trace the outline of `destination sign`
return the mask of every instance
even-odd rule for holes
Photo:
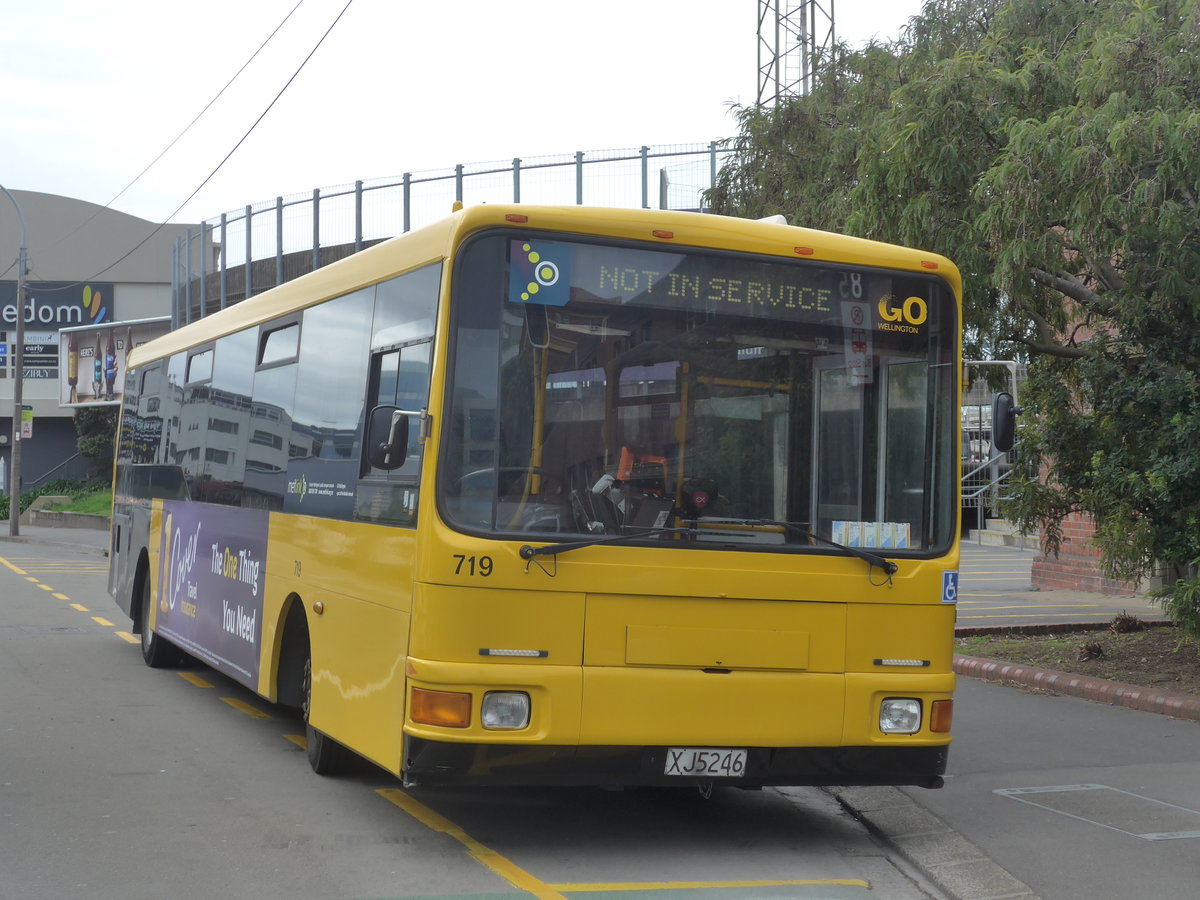
[[[674,308],[720,314],[841,326],[845,303],[864,304],[870,315],[860,328],[918,334],[928,315],[928,299],[933,292],[931,279],[921,275],[799,261],[775,261],[753,257],[697,252],[674,252],[558,241],[515,239],[509,242],[509,302],[551,306],[611,304]]]

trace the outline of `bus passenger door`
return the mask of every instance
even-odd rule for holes
[[[422,443],[419,419],[411,416],[408,429],[408,442],[403,464],[397,468],[388,470],[372,466],[364,454],[356,500],[356,519],[414,527],[416,522],[422,452]],[[428,340],[373,354],[371,368],[371,382],[368,397],[368,411],[379,406],[391,406],[405,410],[424,410],[428,405],[430,353],[431,344]]]

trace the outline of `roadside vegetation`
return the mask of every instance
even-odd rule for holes
[[[76,512],[109,514],[111,509],[111,487],[105,483],[64,479],[58,479],[21,494],[20,499],[20,509],[22,513],[39,497],[45,495],[70,497],[71,503],[54,508]],[[8,521],[11,499],[7,493],[0,492],[0,521]]]
[[[1025,665],[1145,687],[1173,694],[1200,695],[1200,645],[1182,635],[1179,629],[1168,626],[1151,626],[1140,630],[1115,634],[1111,629],[1039,634],[1011,632],[957,637],[955,643],[956,654]]]
[[[1200,0],[929,0],[898,41],[856,50],[842,44],[815,62],[821,77],[809,94],[738,110],[739,135],[709,197],[714,212],[754,217],[783,213],[795,224],[929,249],[955,260],[964,278],[965,358],[1026,360],[1030,377],[1022,389],[1020,455],[1005,516],[1030,532],[1040,528],[1053,552],[1063,538],[1063,521],[1076,512],[1093,518],[1104,575],[1124,581],[1168,572],[1159,600],[1180,629],[1200,638],[1200,223]]]

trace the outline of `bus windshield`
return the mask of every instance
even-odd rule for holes
[[[950,287],[934,274],[689,248],[490,231],[465,245],[454,269],[450,363],[438,480],[438,506],[449,525],[477,535],[559,541],[644,532],[646,542],[662,546],[790,552],[832,552],[803,534],[898,555],[934,555],[950,548],[955,524],[956,307]]]

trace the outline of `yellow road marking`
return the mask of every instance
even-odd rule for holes
[[[177,672],[178,676],[199,688],[212,688],[213,685],[200,676],[190,672]]]
[[[1078,617],[1088,614],[1084,612],[1068,613],[1056,613],[1044,612],[1038,611],[1039,617],[1052,618],[1059,618]],[[988,618],[1019,619],[1027,619],[1029,614],[1004,616],[984,615],[975,615],[959,616],[959,619]],[[1103,607],[1095,607],[1100,610]]]
[[[568,892],[682,890],[745,888],[780,886],[817,886],[834,885],[870,888],[870,882],[857,879],[799,879],[791,880],[664,882],[620,883],[574,883],[554,884],[550,886],[560,891]]]
[[[1028,605],[1022,604],[1018,606],[977,606],[971,607],[978,612],[987,612],[992,609],[998,612],[1005,610],[1028,610],[1032,611],[1049,610],[1103,610],[1107,608],[1098,604],[1032,604]]]
[[[79,603],[71,603],[70,606],[74,609],[81,612],[90,612],[89,608]]]
[[[27,573],[22,569],[13,564],[3,557],[0,557],[0,563],[18,575],[26,575]]]
[[[377,793],[432,830],[448,835],[458,841],[466,848],[469,855],[517,888],[543,900],[567,900],[562,893],[533,876],[504,857],[475,840],[462,829],[425,805],[398,789],[378,789]]]
[[[239,699],[230,697],[222,697],[221,700],[237,710],[253,718],[262,719],[270,719],[269,714]]]
[[[118,631],[114,633],[127,642],[132,644],[136,644],[140,643],[140,638],[128,632]]]
[[[969,586],[976,585],[981,587],[986,584],[997,583],[1022,583],[1025,585],[1030,585],[1032,578],[1029,572],[1019,576],[1009,577],[1004,577],[1000,576],[983,578],[977,578],[968,574],[960,572],[959,579],[961,584]]]
[[[57,599],[65,601],[69,601],[71,599],[67,595],[60,593],[55,593],[51,595]]]
[[[100,616],[93,616],[92,619],[94,621],[98,624],[105,627],[115,627],[115,624],[108,620]]]
[[[307,743],[305,735],[285,734],[282,736],[303,750],[307,750]]]
[[[33,576],[26,576],[26,580],[33,583],[38,583],[39,579],[37,577]]]
[[[38,583],[37,586],[43,590],[52,592],[54,589],[50,586],[43,583]]]
[[[517,888],[545,900],[565,900],[564,894],[574,892],[629,891],[720,888],[736,888],[803,885],[840,885],[870,888],[869,882],[857,879],[813,879],[791,880],[615,883],[571,883],[547,884],[473,838],[462,829],[435,811],[398,789],[378,789],[377,793],[403,810],[430,829],[447,835],[462,843],[470,855]],[[300,745],[302,740],[298,736],[284,735]]]

